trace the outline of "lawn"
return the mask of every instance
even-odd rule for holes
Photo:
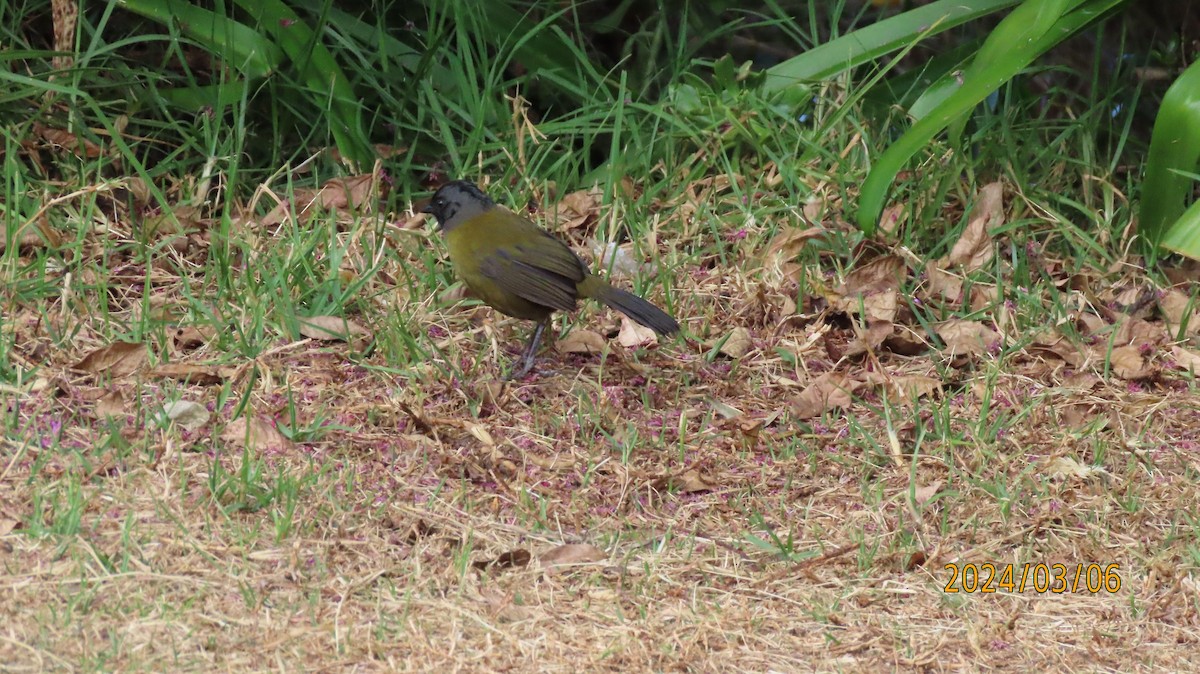
[[[853,226],[858,190],[888,133],[843,81],[815,91],[811,111],[764,135],[772,110],[755,96],[709,101],[723,123],[665,122],[661,109],[596,101],[574,118],[539,121],[514,97],[512,119],[423,173],[416,149],[384,146],[373,170],[350,171],[327,151],[265,168],[240,163],[272,131],[217,117],[158,129],[153,139],[119,126],[89,136],[53,119],[4,119],[5,238],[0,253],[0,669],[7,671],[1187,671],[1200,669],[1198,490],[1200,475],[1200,313],[1194,262],[1148,266],[1138,253],[1122,149],[1140,140],[1098,105],[1072,117],[1005,110],[975,121],[964,153],[942,139],[899,179],[879,232],[867,238]],[[440,181],[476,180],[494,199],[553,231],[611,281],[669,311],[683,327],[679,338],[661,338],[592,301],[557,318],[529,376],[504,380],[533,326],[485,307],[454,278],[442,240],[420,208]],[[601,134],[611,147],[637,149],[589,181],[564,156]]]

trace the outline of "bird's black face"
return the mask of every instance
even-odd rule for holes
[[[468,181],[452,181],[440,187],[422,211],[433,215],[438,222],[438,229],[443,231],[456,225],[471,217],[487,210],[493,206],[494,202],[474,184]]]

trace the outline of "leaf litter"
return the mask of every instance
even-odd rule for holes
[[[1198,664],[1191,536],[1177,533],[1194,501],[1198,362],[1195,280],[1160,290],[1126,271],[1082,270],[1039,253],[1043,273],[1064,296],[1062,313],[1030,327],[1010,304],[995,233],[1009,209],[1002,184],[982,187],[963,233],[946,258],[925,263],[901,248],[869,252],[830,275],[820,246],[839,235],[838,200],[816,196],[779,228],[739,219],[735,265],[719,270],[673,266],[674,310],[691,339],[663,344],[597,306],[540,359],[534,380],[501,384],[490,341],[519,343],[527,326],[446,301],[420,310],[422,325],[446,326],[427,362],[402,367],[344,340],[381,337],[361,327],[410,305],[388,305],[381,281],[425,262],[402,241],[361,290],[370,316],[315,316],[299,321],[311,343],[284,334],[253,357],[219,350],[222,327],[163,313],[167,327],[136,342],[113,338],[140,319],[146,287],[166,306],[203,287],[203,277],[150,269],[110,256],[111,306],[103,319],[88,310],[89,290],[33,302],[6,295],[4,335],[13,345],[9,366],[37,373],[39,383],[3,389],[12,428],[0,460],[0,551],[8,570],[2,608],[10,636],[49,658],[85,659],[108,647],[112,666],[185,669],[419,663],[421,668],[514,668],[535,657],[552,669],[822,669],[1043,667],[1127,669],[1148,657],[1161,668],[1183,670]],[[1122,587],[1115,593],[946,594],[946,563],[1120,564]],[[742,212],[738,176],[716,176],[684,185],[656,207],[658,253],[706,243],[697,213]],[[297,195],[286,213],[336,212],[342,227],[364,227],[375,206],[374,178],[357,177]],[[567,198],[550,223],[581,244],[606,220],[599,192]],[[79,274],[99,273],[101,240],[133,232],[118,199],[114,226],[89,233]],[[53,612],[70,611],[80,581],[104,588],[110,598],[55,631]],[[85,507],[77,526],[61,511],[33,507],[71,479]],[[373,260],[372,237],[346,229],[347,259]],[[77,637],[114,629],[158,606],[117,642]],[[187,423],[144,425],[148,410],[182,411]],[[76,323],[74,340],[56,339],[44,315]],[[192,213],[186,237],[205,243],[205,213]],[[184,233],[154,225],[143,236],[176,237]],[[96,564],[97,550],[135,570]],[[201,264],[204,246],[177,249]],[[111,449],[94,453],[101,432]]]

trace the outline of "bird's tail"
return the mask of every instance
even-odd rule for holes
[[[591,297],[623,313],[642,325],[650,328],[660,335],[669,335],[679,332],[680,325],[668,314],[649,302],[633,294],[614,287],[593,275],[585,281],[588,286],[582,296]]]

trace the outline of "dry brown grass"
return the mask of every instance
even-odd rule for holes
[[[396,365],[394,350],[287,336],[247,361],[211,351],[212,336],[166,345],[170,332],[152,333],[150,354],[80,360],[113,342],[114,327],[145,321],[138,299],[145,270],[109,280],[113,306],[106,320],[83,306],[96,300],[86,289],[30,307],[8,298],[10,366],[36,377],[2,391],[9,428],[0,460],[0,662],[6,671],[1188,671],[1200,668],[1195,519],[1199,405],[1186,360],[1195,348],[1196,322],[1177,343],[1166,324],[1174,295],[1153,292],[1150,302],[1122,301],[1146,281],[1099,277],[1064,300],[1036,299],[1065,313],[1036,338],[1004,293],[1006,278],[953,294],[953,278],[970,274],[972,253],[993,244],[973,224],[961,258],[931,270],[901,250],[831,279],[822,266],[794,264],[797,249],[813,234],[786,227],[767,239],[751,228],[732,265],[675,266],[675,312],[695,338],[637,353],[618,344],[619,317],[589,306],[575,330],[594,329],[611,348],[601,356],[545,351],[532,378],[503,387],[497,380],[527,327],[460,305],[435,309],[431,287],[424,297],[369,293],[423,262],[403,241],[364,293],[373,299],[354,319],[375,333],[410,319],[421,343],[434,344],[462,377],[448,379],[430,364]],[[1118,591],[947,593],[947,564],[1120,564]],[[215,408],[197,431],[163,430],[148,423],[165,401],[186,398]],[[907,293],[972,320],[942,326],[943,349],[904,307]],[[212,366],[212,384],[181,383],[154,367],[165,352],[173,362]],[[698,234],[665,221],[656,236],[662,250],[689,250]],[[179,302],[186,275],[163,272],[155,281],[156,307]],[[348,267],[372,258],[362,222],[344,236]],[[293,412],[307,436],[288,441],[275,427],[290,425]],[[249,270],[279,252],[261,244]],[[233,422],[238,401],[246,395],[249,421]],[[221,465],[227,489],[211,488],[214,470]],[[1051,261],[1041,261],[1051,278],[1067,278]]]

